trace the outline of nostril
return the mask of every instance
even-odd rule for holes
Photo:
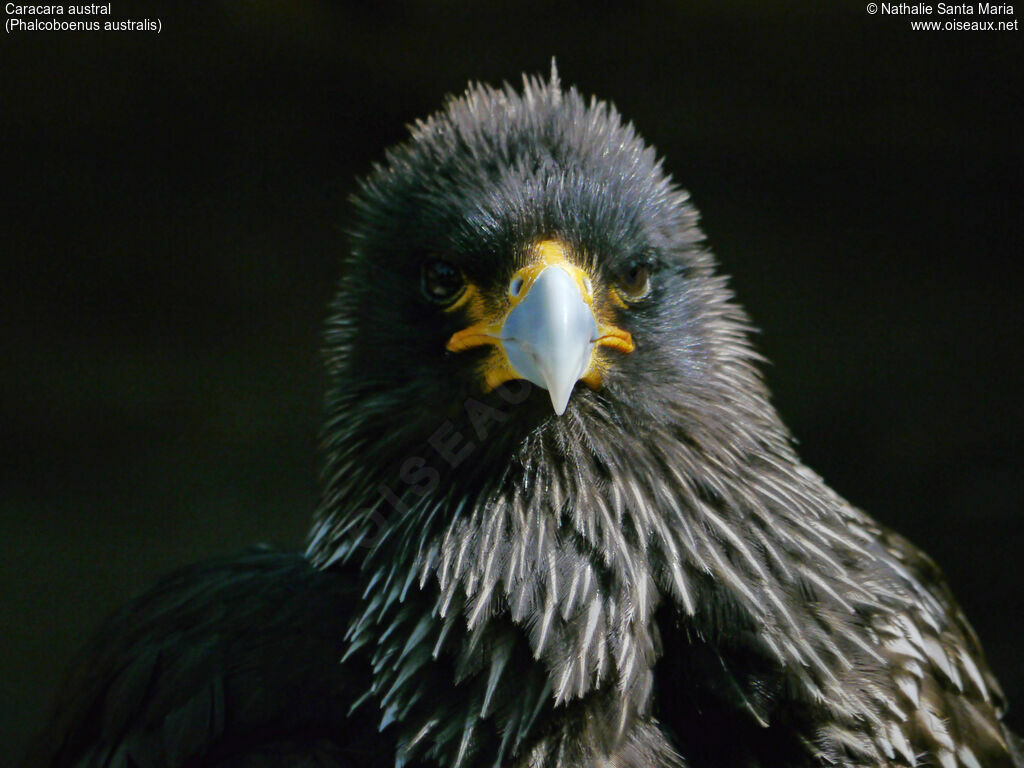
[[[519,296],[524,283],[523,277],[515,277],[511,282],[509,288],[510,296],[514,298]]]

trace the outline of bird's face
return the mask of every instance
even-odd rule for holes
[[[377,167],[356,199],[357,225],[329,341],[341,389],[412,419],[449,413],[470,396],[485,400],[524,381],[533,385],[531,419],[557,418],[594,402],[613,409],[616,404],[649,412],[662,400],[676,400],[680,386],[696,385],[707,366],[709,309],[714,280],[692,207],[664,174],[654,154],[615,113],[601,105],[587,107],[577,95],[537,85],[531,113],[508,100],[519,95],[482,90],[415,128],[413,139],[389,153],[386,164]]]
[[[646,267],[638,264],[631,268],[633,284],[602,285],[591,266],[574,256],[570,245],[558,239],[543,239],[524,249],[524,265],[514,270],[506,285],[477,286],[465,280],[454,266],[442,261],[432,261],[424,266],[424,289],[428,296],[447,301],[446,312],[458,313],[470,323],[450,337],[445,347],[454,354],[485,346],[489,351],[478,367],[479,384],[487,392],[509,381],[525,380],[548,391],[555,414],[562,416],[577,381],[595,390],[602,386],[602,371],[610,363],[603,354],[606,349],[629,355],[635,350],[630,332],[616,325],[618,310],[627,308],[626,300],[639,301],[650,291]]]
[[[631,440],[653,427],[684,424],[693,431],[733,427],[729,404],[758,389],[745,341],[744,320],[714,269],[686,194],[673,185],[654,153],[612,109],[550,84],[528,82],[524,92],[473,89],[435,116],[414,126],[412,140],[393,149],[366,179],[356,198],[352,241],[327,338],[331,381],[327,434],[330,465],[350,467],[350,462],[399,465],[402,452],[435,453],[438,430],[475,444],[479,466],[500,466],[522,454],[522,446],[544,444],[543,462],[586,446],[609,453],[622,432]],[[356,455],[359,444],[374,454]]]

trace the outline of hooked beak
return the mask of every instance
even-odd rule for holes
[[[584,302],[574,279],[560,266],[547,266],[536,278],[527,296],[507,316],[500,335],[509,363],[521,377],[548,390],[556,415],[563,415],[576,381],[583,377],[589,366],[594,344],[599,338],[597,323],[591,310]]]
[[[493,345],[496,351],[485,361],[484,386],[489,390],[511,379],[524,379],[547,390],[556,415],[564,414],[576,382],[581,380],[595,390],[601,383],[601,368],[594,350],[605,345],[627,353],[634,349],[630,333],[601,320],[595,304],[591,280],[584,271],[566,258],[565,246],[556,241],[543,241],[536,246],[537,260],[515,273],[510,282],[508,296],[492,321],[484,319],[453,335],[446,346],[450,351],[457,352],[485,344]],[[481,315],[482,303],[478,300],[475,307]]]

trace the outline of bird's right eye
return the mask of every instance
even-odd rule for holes
[[[462,293],[466,285],[464,277],[460,269],[447,261],[437,259],[426,262],[423,266],[422,271],[421,286],[424,296],[433,303],[446,306],[456,300]]]

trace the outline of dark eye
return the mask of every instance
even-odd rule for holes
[[[647,264],[640,262],[633,262],[619,274],[618,286],[624,298],[634,301],[643,298],[650,292],[650,268]]]
[[[451,303],[461,294],[465,287],[465,282],[461,270],[450,263],[442,260],[431,260],[423,265],[421,283],[422,290],[426,298],[436,304],[445,305]]]

